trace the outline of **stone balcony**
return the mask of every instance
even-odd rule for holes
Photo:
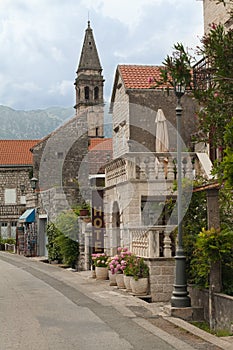
[[[106,165],[105,170],[106,178],[105,187],[113,186],[122,182],[135,180],[142,181],[168,181],[173,182],[177,176],[177,152],[171,152],[157,153],[155,152],[130,152],[121,157],[113,160]],[[197,153],[182,152],[182,176],[191,180],[198,176],[206,177],[205,168],[201,162]],[[204,154],[207,158],[209,157],[205,154]]]

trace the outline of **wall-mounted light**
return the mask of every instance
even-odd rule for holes
[[[22,196],[24,193],[25,189],[25,185],[24,184],[20,184],[20,189]]]
[[[34,192],[35,192],[35,191],[37,187],[37,185],[38,179],[34,177],[30,179],[31,186]]]

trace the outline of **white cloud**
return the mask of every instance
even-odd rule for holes
[[[12,88],[16,90],[20,90],[26,92],[30,92],[30,93],[34,92],[38,92],[41,91],[41,88],[33,82],[31,82],[27,81],[29,82],[24,82],[20,84],[18,83],[14,83],[12,84]]]
[[[202,2],[191,0],[80,0],[5,0],[0,2],[0,75],[2,75],[0,90],[0,103],[14,107],[27,109],[53,105],[74,105],[74,82],[88,17],[88,11],[103,69],[105,81],[105,96],[110,96],[115,68],[119,63],[160,64],[175,42],[182,41],[189,47],[195,46],[202,31]]]
[[[64,80],[60,82],[59,82],[55,85],[51,86],[51,87],[48,91],[48,93],[52,95],[56,95],[58,94],[62,96],[69,96],[71,93],[71,87],[73,92],[73,81]]]

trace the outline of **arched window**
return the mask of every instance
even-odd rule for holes
[[[87,85],[84,89],[85,96],[85,100],[89,100],[89,88]]]
[[[100,88],[96,87],[94,89],[94,98],[96,101],[99,97],[99,89]]]

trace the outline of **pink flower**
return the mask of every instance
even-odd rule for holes
[[[154,78],[153,77],[149,77],[148,79],[148,83],[153,83],[154,82]]]
[[[213,24],[212,22],[211,27],[214,31],[217,27],[218,26],[214,23]]]

